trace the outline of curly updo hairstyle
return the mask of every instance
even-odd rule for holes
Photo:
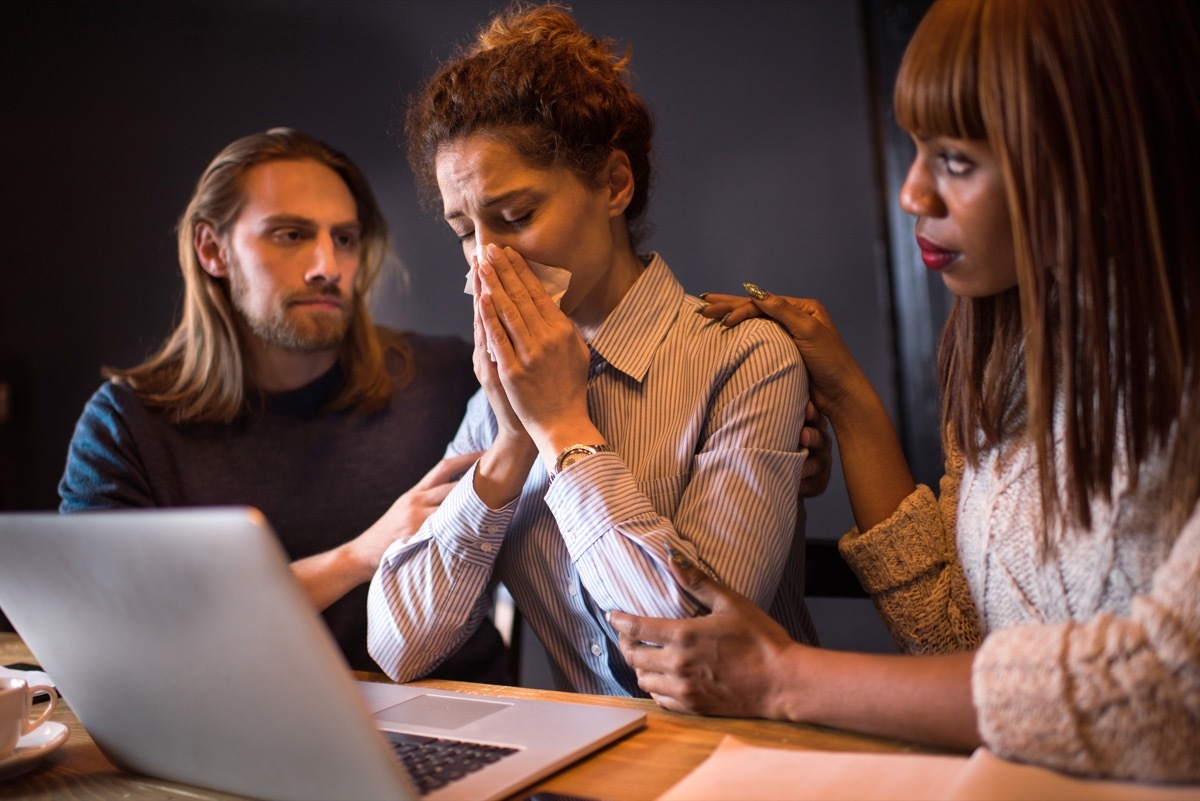
[[[651,148],[654,124],[646,105],[632,89],[627,74],[632,50],[616,53],[613,40],[595,38],[581,30],[567,8],[555,5],[530,6],[520,3],[495,16],[457,58],[443,65],[422,89],[410,98],[405,120],[409,159],[425,208],[435,208],[439,198],[436,176],[436,157],[442,148],[476,134],[507,142],[534,167],[565,166],[592,186],[613,150],[624,151],[630,162],[636,190],[624,215],[634,244],[646,233],[644,218],[651,186]]]

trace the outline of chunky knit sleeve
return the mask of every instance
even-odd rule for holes
[[[869,594],[894,640],[905,653],[938,653],[962,651],[978,647],[980,636],[976,611],[958,559],[955,536],[958,489],[963,467],[962,455],[952,452],[948,457],[938,498],[928,486],[920,485],[888,519],[863,533],[854,528],[839,541],[839,549]]]
[[[1134,599],[1126,615],[1100,614],[1087,621],[1010,627],[988,635],[974,660],[972,687],[983,739],[994,752],[1013,759],[1036,762],[1069,772],[1144,780],[1188,782],[1200,781],[1200,589],[1200,505],[1175,542],[1167,560],[1157,569],[1149,592]]]

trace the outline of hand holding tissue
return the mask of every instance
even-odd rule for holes
[[[556,306],[560,306],[562,298],[569,284],[571,277],[570,271],[562,268],[549,266],[527,259],[526,263],[539,280],[547,294]],[[475,268],[474,263],[466,276],[465,294],[473,294],[473,279],[472,272]],[[484,252],[485,245],[481,242],[477,247],[475,255],[475,265],[487,258]]]

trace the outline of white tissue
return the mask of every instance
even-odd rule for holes
[[[538,278],[547,294],[556,306],[560,306],[562,298],[569,284],[571,276],[570,271],[562,268],[549,266],[527,259],[526,262]],[[465,294],[473,294],[473,280],[472,273],[469,269],[466,277]],[[477,262],[481,262],[485,259],[484,250],[484,245],[480,244],[475,253]]]

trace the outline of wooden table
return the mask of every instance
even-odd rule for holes
[[[840,751],[926,752],[917,746],[818,727],[773,721],[692,716],[666,711],[649,700],[573,694],[514,687],[484,685],[428,679],[417,685],[470,692],[638,708],[647,711],[647,726],[524,791],[518,798],[544,793],[610,801],[640,801],[657,797],[704,760],[727,734],[756,745]],[[122,772],[106,759],[65,702],[61,701],[52,718],[70,727],[70,737],[65,745],[28,773],[0,784],[0,798],[49,799],[230,799],[236,797]],[[22,641],[14,634],[0,633],[0,665],[35,661]],[[358,674],[358,679],[387,679],[373,674]]]

